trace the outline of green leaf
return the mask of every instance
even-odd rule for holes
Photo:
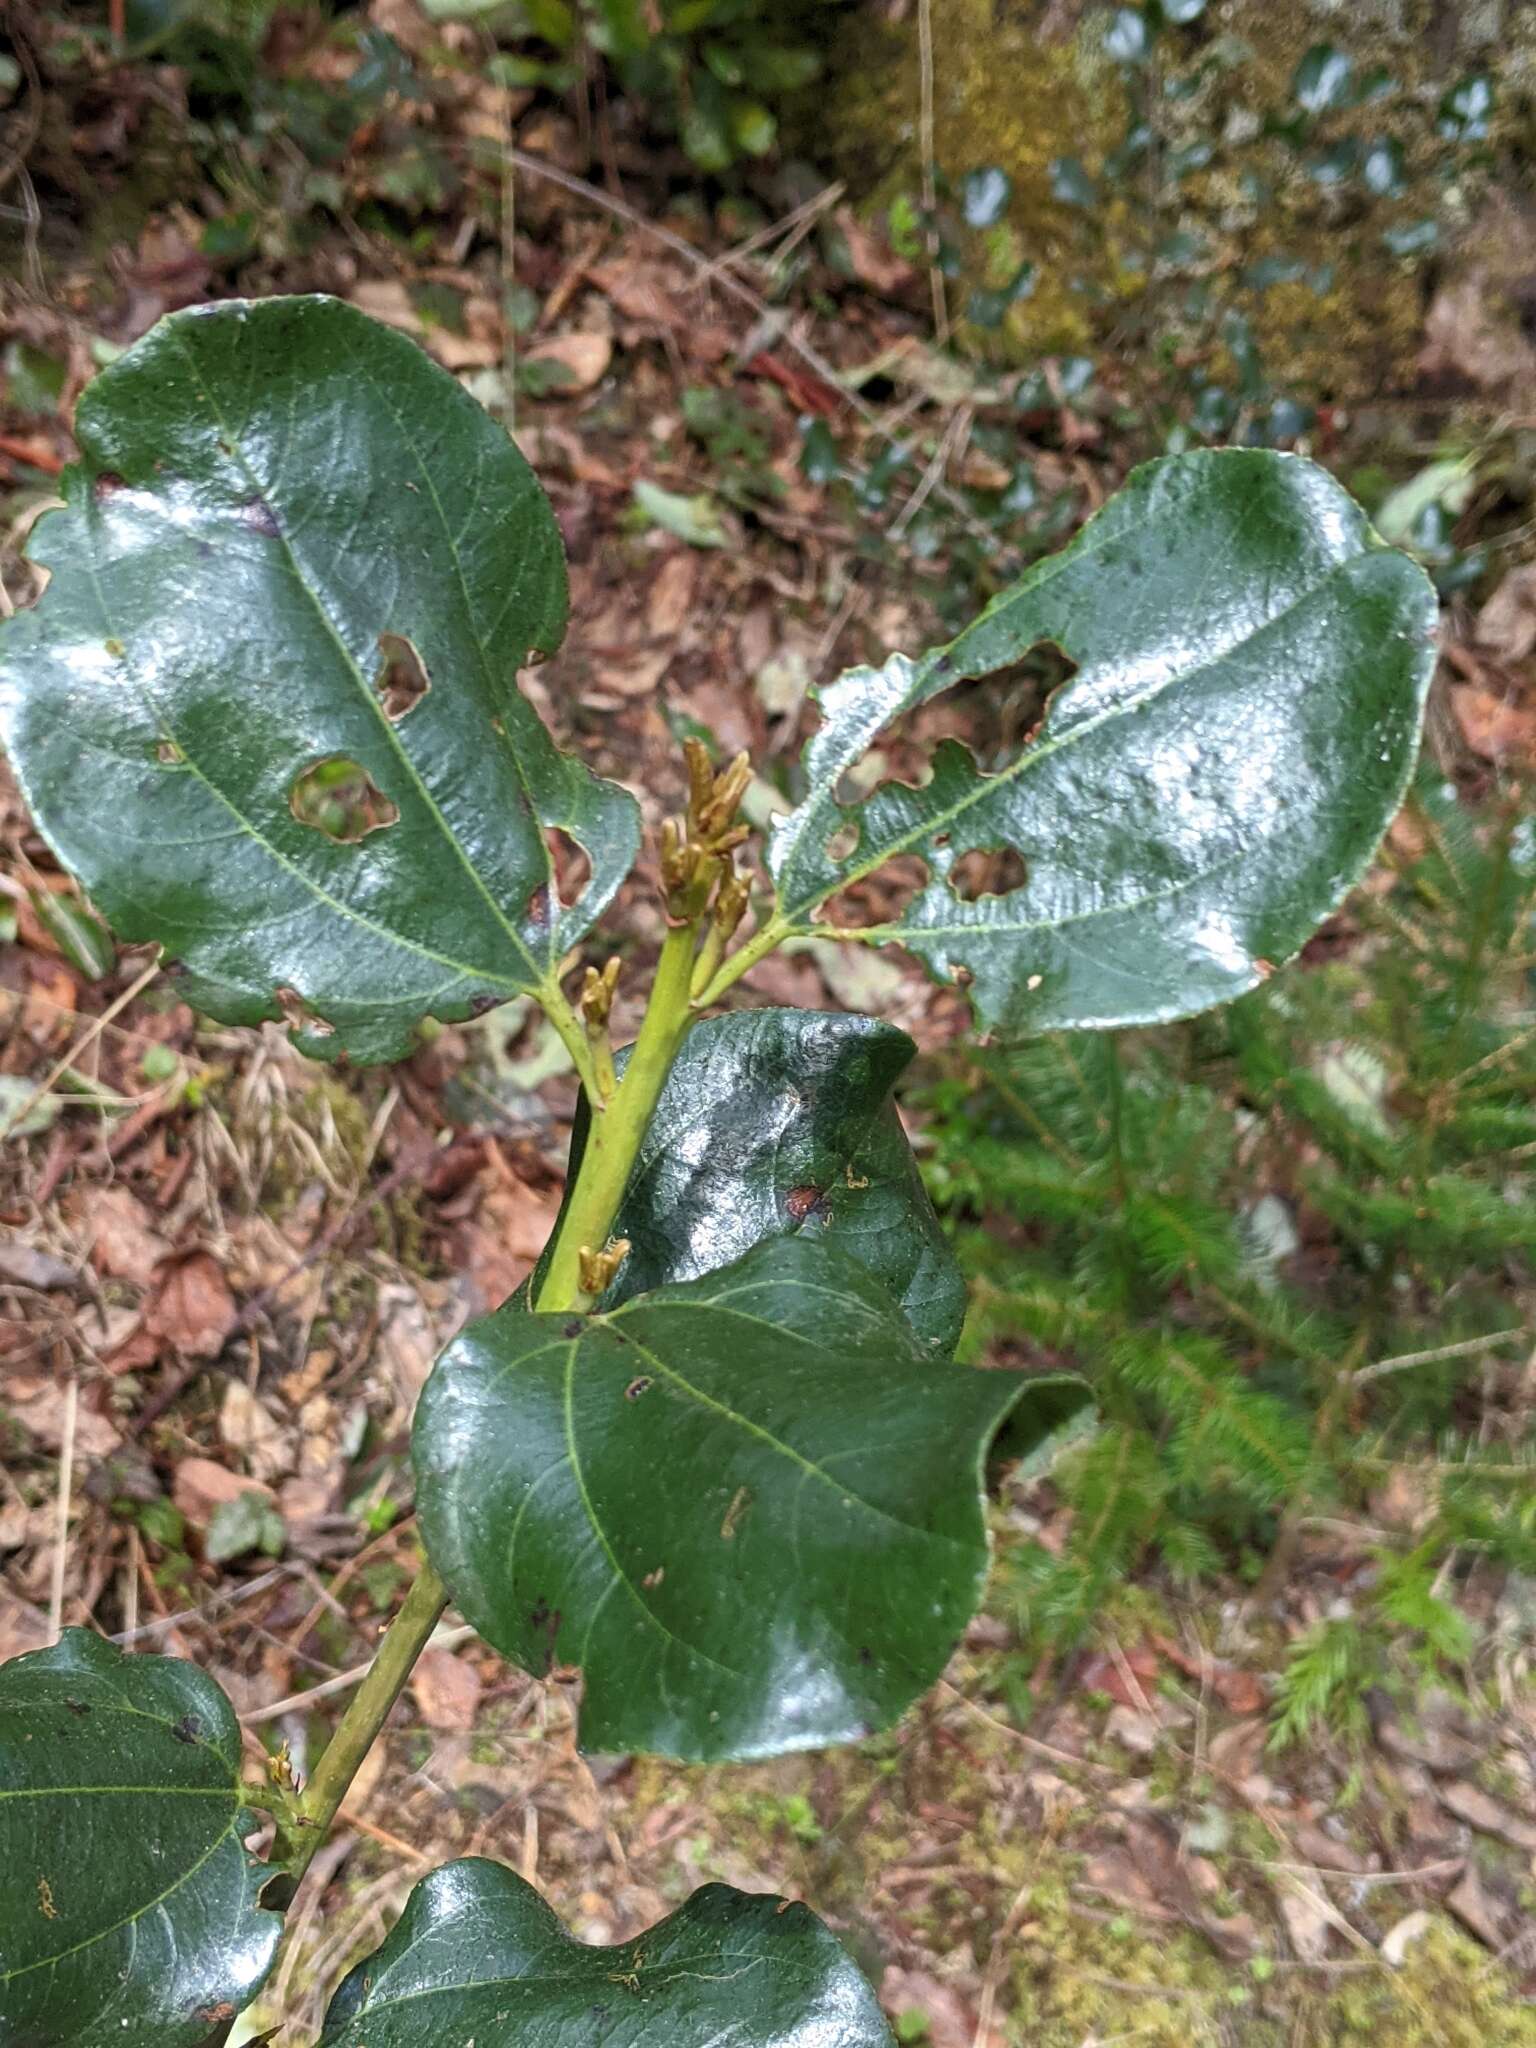
[[[931,1351],[951,1355],[965,1314],[965,1284],[928,1197],[890,1091],[917,1050],[905,1033],[867,1017],[767,1009],[732,1013],[695,1026],[676,1061],[636,1159],[630,1187],[612,1231],[632,1245],[616,1281],[597,1306],[607,1310],[658,1287],[693,1279],[727,1265],[765,1241],[803,1235],[846,1251],[879,1279]],[[584,1096],[573,1132],[567,1187],[574,1186],[591,1120]]]
[[[1325,42],[1313,45],[1303,55],[1294,74],[1292,89],[1294,98],[1309,113],[1320,113],[1348,103],[1354,66],[1350,55]]]
[[[1103,47],[1110,57],[1121,63],[1134,64],[1144,61],[1151,46],[1152,32],[1146,15],[1140,7],[1124,6],[1117,9],[1104,32]]]
[[[1012,181],[1006,172],[994,165],[982,165],[968,172],[960,183],[963,216],[968,226],[979,229],[992,226],[1003,218],[1012,197]]]
[[[259,1549],[269,1556],[280,1556],[286,1541],[286,1529],[281,1516],[265,1493],[251,1488],[233,1500],[222,1502],[215,1508],[209,1522],[204,1547],[206,1557],[213,1563],[232,1561]]]
[[[927,863],[930,881],[891,921],[841,936],[865,943],[900,941],[941,978],[965,974],[982,1029],[1099,1028],[1188,1014],[1243,993],[1294,953],[1361,875],[1400,800],[1415,757],[1433,658],[1434,594],[1420,569],[1384,546],[1354,502],[1321,469],[1290,455],[1225,449],[1173,457],[1144,466],[1063,553],[1031,570],[946,648],[849,672],[820,693],[822,724],[806,749],[807,797],[774,831],[768,853],[783,928],[806,931],[829,896],[907,853]],[[943,743],[924,787],[887,783],[858,805],[839,804],[837,785],[889,722],[959,681],[1006,668],[1046,642],[1078,664],[1026,750],[987,775],[959,743]],[[1025,864],[1024,883],[996,895],[961,895],[962,855],[1000,851]]]
[[[0,2039],[20,2048],[201,2048],[264,1981],[277,1946],[282,1920],[258,1907],[258,1892],[272,1872],[249,1857],[243,1843],[258,1823],[241,1800],[241,1736],[233,1711],[217,1684],[190,1664],[159,1656],[129,1656],[84,1630],[69,1630],[58,1645],[0,1666]]]
[[[229,1022],[294,1016],[306,1052],[374,1060],[403,1054],[422,1015],[455,1018],[552,981],[563,953],[587,931],[634,860],[639,830],[633,799],[559,753],[514,681],[527,654],[559,645],[567,599],[558,528],[534,477],[502,430],[411,342],[335,300],[300,298],[220,304],[170,316],[90,384],[76,415],[83,464],[66,479],[67,508],[39,523],[33,553],[53,574],[40,605],[9,623],[0,639],[0,729],[39,827],[125,939],[159,941],[188,968],[187,999]],[[589,852],[593,875],[574,906],[559,906],[547,830],[565,830]]]
[[[802,1236],[765,1243],[725,1270],[637,1298],[606,1314],[528,1314],[513,1304],[470,1326],[440,1358],[419,1403],[413,1437],[419,1515],[429,1554],[466,1617],[495,1647],[530,1671],[579,1663],[586,1674],[580,1737],[593,1750],[643,1749],[695,1760],[754,1757],[859,1738],[891,1723],[936,1676],[977,1602],[987,1562],[980,1464],[997,1426],[1031,1383],[934,1361],[875,1278],[845,1253]]]
[[[650,521],[696,548],[704,549],[725,546],[730,538],[714,500],[707,492],[684,497],[642,478],[633,487],[634,502]]]
[[[713,1883],[694,1893],[682,1907],[643,1935],[615,1947],[598,1947],[574,1940],[532,1887],[499,1864],[473,1858],[441,1867],[417,1885],[385,1944],[351,1973],[332,2002],[319,2048],[445,2048],[449,2040],[506,2048],[595,2048],[596,2043],[654,2041],[669,2048],[718,2048],[737,2040],[754,2048],[889,2048],[891,2038],[873,1993],[838,1940],[803,1906]]]

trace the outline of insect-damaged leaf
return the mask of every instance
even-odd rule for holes
[[[319,2048],[440,2048],[449,2041],[473,2041],[476,2048],[595,2048],[596,2043],[665,2043],[667,2048],[865,2048],[891,2048],[892,2039],[872,1992],[836,1938],[803,1906],[710,1884],[649,1932],[615,1947],[595,1947],[572,1939],[534,1889],[501,1865],[473,1858],[449,1864],[418,1883],[388,1940],[349,1976],[332,2003]]]
[[[32,553],[53,575],[42,600],[0,635],[0,731],[39,826],[126,939],[158,940],[188,968],[188,998],[231,1022],[290,1015],[308,1052],[380,1059],[403,1051],[423,1014],[449,1017],[544,984],[612,895],[637,850],[637,811],[629,796],[560,753],[514,682],[525,656],[558,645],[567,607],[562,547],[548,502],[506,433],[412,343],[335,300],[301,298],[220,304],[170,316],[88,387],[77,414],[82,463],[66,480],[67,507],[39,522]],[[575,905],[560,906],[547,832],[558,827],[588,850],[592,877]]]
[[[606,1314],[530,1314],[513,1303],[469,1327],[441,1356],[418,1406],[413,1438],[418,1507],[428,1552],[466,1617],[494,1646],[529,1670],[579,1663],[586,1676],[581,1738],[593,1750],[643,1749],[697,1760],[760,1756],[859,1737],[889,1724],[935,1678],[978,1599],[987,1560],[981,1493],[981,1460],[1003,1416],[1038,1389],[1046,1428],[1059,1422],[1064,1382],[971,1370],[935,1360],[868,1269],[835,1247],[800,1235],[766,1242],[726,1269],[633,1299]]]
[[[260,1909],[256,1897],[270,1871],[250,1858],[243,1843],[258,1822],[240,1801],[241,1737],[230,1703],[215,1682],[190,1664],[161,1656],[128,1656],[84,1630],[69,1630],[58,1645],[0,1666],[0,2042],[33,2048],[202,2048],[257,1990],[271,1963],[282,1926],[278,1915]]]
[[[1433,655],[1434,593],[1420,569],[1382,544],[1351,499],[1319,468],[1292,456],[1229,449],[1172,457],[1143,467],[1065,552],[1033,569],[945,648],[847,673],[821,694],[822,725],[807,749],[808,796],[777,828],[768,853],[784,924],[805,931],[827,898],[903,853],[921,857],[931,878],[904,911],[860,939],[900,941],[943,979],[964,971],[982,1029],[1101,1027],[1171,1018],[1239,995],[1292,955],[1360,876],[1403,794],[1416,752]],[[944,743],[923,788],[888,783],[856,807],[838,803],[837,784],[889,721],[958,681],[1010,666],[1043,641],[1056,645],[1078,666],[1029,746],[995,773],[982,774],[964,746]],[[970,900],[952,885],[963,855],[1001,850],[1025,869],[1021,885]]]
[[[614,1284],[597,1306],[609,1308],[644,1292],[726,1266],[766,1239],[804,1234],[845,1249],[886,1286],[923,1340],[937,1353],[952,1354],[964,1316],[964,1281],[929,1200],[890,1091],[916,1051],[907,1034],[875,1020],[820,1012],[769,1010],[735,1012],[697,1025],[682,1046],[644,1139],[612,1234],[632,1245]],[[574,1185],[590,1119],[584,1098],[577,1115],[567,1187]]]

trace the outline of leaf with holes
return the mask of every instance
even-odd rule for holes
[[[332,2002],[319,2048],[439,2048],[450,2040],[491,2048],[579,2048],[655,2041],[669,2048],[720,2048],[735,2041],[756,2048],[894,2048],[873,1993],[836,1937],[802,1905],[713,1884],[696,1892],[673,1915],[631,1941],[609,1948],[574,1940],[533,1887],[497,1863],[471,1858],[441,1867],[416,1886],[385,1944],[350,1974]]]
[[[1349,497],[1321,470],[1297,457],[1231,449],[1173,457],[1143,467],[1064,552],[1034,568],[952,642],[915,662],[903,656],[846,674],[821,694],[822,725],[806,751],[807,797],[775,830],[769,853],[781,926],[805,932],[828,899],[904,854],[921,857],[931,879],[898,916],[849,935],[861,943],[900,941],[940,977],[967,980],[982,1029],[1036,1030],[1143,1023],[1194,1012],[1243,993],[1294,953],[1361,875],[1399,803],[1415,758],[1433,660],[1434,592],[1420,569],[1383,545]],[[887,723],[953,684],[1010,667],[1042,642],[1057,645],[1076,666],[1029,747],[994,773],[982,773],[965,747],[945,742],[924,787],[887,783],[855,807],[838,802],[838,783]],[[960,862],[979,852],[1022,865],[1023,881],[998,893],[962,894]]]
[[[987,1560],[980,1480],[983,1456],[1003,1417],[1025,1400],[1042,1433],[1086,1397],[1078,1381],[975,1371],[935,1360],[869,1270],[834,1245],[799,1236],[770,1240],[722,1271],[637,1297],[604,1314],[531,1314],[513,1304],[470,1326],[441,1356],[419,1403],[413,1438],[419,1514],[428,1552],[467,1619],[498,1649],[531,1671],[578,1663],[586,1674],[581,1739],[596,1750],[640,1749],[700,1760],[761,1756],[857,1738],[889,1725],[936,1677],[978,1601]]]
[[[683,1045],[644,1138],[612,1233],[632,1246],[614,1285],[597,1305],[606,1309],[661,1286],[697,1277],[731,1263],[764,1240],[803,1234],[842,1247],[883,1283],[932,1352],[950,1355],[958,1338],[965,1309],[965,1283],[932,1207],[890,1091],[916,1051],[906,1033],[872,1019],[819,1012],[741,1011],[698,1024]],[[590,1115],[584,1099],[578,1107],[566,1186],[573,1186],[584,1153]]]
[[[159,1656],[130,1657],[84,1630],[69,1630],[58,1645],[0,1666],[0,2042],[23,2048],[199,2048],[218,2039],[268,1974],[282,1920],[258,1905],[259,1890],[272,1873],[249,1856],[244,1843],[258,1822],[241,1801],[241,1734],[229,1702],[213,1680],[188,1663]]]
[[[404,1052],[422,1016],[459,1017],[515,994],[549,989],[565,951],[587,931],[632,863],[639,837],[634,800],[559,752],[514,680],[525,657],[557,647],[567,611],[562,547],[549,503],[507,435],[412,342],[335,300],[299,298],[204,307],[169,317],[88,386],[76,416],[83,463],[66,478],[67,508],[40,521],[32,552],[52,577],[39,606],[9,623],[0,642],[0,731],[37,822],[126,940],[157,940],[188,969],[187,998],[230,1022],[289,1016],[308,1052],[375,1060]],[[585,848],[591,876],[574,904],[560,902],[551,834]]]

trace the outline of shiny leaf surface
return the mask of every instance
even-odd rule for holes
[[[819,1012],[771,1010],[735,1012],[695,1026],[673,1066],[612,1233],[632,1245],[613,1287],[597,1304],[606,1310],[645,1292],[718,1269],[772,1238],[805,1235],[846,1250],[881,1281],[934,1352],[952,1353],[965,1314],[964,1282],[929,1200],[890,1091],[916,1051],[906,1034],[872,1019]],[[567,1184],[574,1185],[590,1117],[584,1099],[578,1112]]]
[[[220,304],[170,316],[87,387],[76,417],[83,464],[67,478],[67,507],[39,522],[32,553],[52,574],[42,600],[0,634],[0,733],[40,827],[126,940],[158,940],[187,967],[187,998],[231,1022],[290,1016],[307,1051],[374,1059],[403,1053],[421,1016],[452,1017],[548,983],[563,952],[587,930],[634,859],[638,828],[634,801],[560,753],[514,682],[521,661],[560,642],[566,606],[564,563],[554,515],[505,432],[411,342],[335,300],[302,298]],[[593,876],[575,905],[560,907],[546,830],[561,827],[589,851]]]
[[[677,1912],[636,1939],[614,1947],[594,1947],[571,1938],[534,1889],[499,1864],[473,1859],[444,1866],[417,1885],[388,1941],[349,1976],[331,2005],[320,2048],[442,2048],[462,2041],[483,2048],[726,2048],[890,2048],[892,2039],[872,1992],[839,1942],[804,1906],[711,1884],[695,1893]]]
[[[1056,1426],[1062,1385],[937,1363],[870,1272],[835,1247],[800,1236],[769,1241],[724,1270],[639,1297],[605,1314],[531,1314],[513,1304],[470,1326],[441,1356],[419,1402],[413,1437],[418,1509],[427,1550],[467,1619],[497,1648],[530,1671],[580,1664],[586,1676],[580,1738],[592,1750],[643,1749],[697,1760],[760,1756],[860,1737],[889,1724],[937,1675],[978,1599],[987,1559],[980,1484],[982,1457],[1002,1418],[1037,1386]]]
[[[1420,569],[1381,544],[1356,506],[1324,472],[1295,456],[1226,449],[1169,458],[1142,468],[1063,553],[1034,568],[945,648],[847,673],[821,694],[822,725],[807,748],[808,796],[777,828],[768,853],[785,924],[804,931],[828,897],[906,853],[926,862],[930,880],[896,918],[856,934],[860,942],[900,941],[941,978],[967,978],[980,1027],[1012,1031],[1114,1026],[1185,1015],[1243,993],[1296,951],[1362,873],[1403,794],[1414,761],[1433,658],[1434,594]],[[960,680],[1005,669],[1043,642],[1058,646],[1077,666],[1024,753],[989,775],[954,741],[941,745],[925,787],[886,784],[856,807],[838,804],[837,783],[890,721]],[[962,855],[1003,851],[1024,861],[1025,880],[999,894],[962,895],[954,885]]]
[[[214,1681],[188,1663],[159,1656],[128,1656],[84,1630],[69,1630],[58,1645],[0,1666],[0,2043],[26,2048],[202,2048],[255,1992],[271,1965],[282,1921],[257,1905],[257,1892],[272,1872],[248,1856],[243,1842],[259,1823],[240,1801],[241,1737],[231,1705]]]

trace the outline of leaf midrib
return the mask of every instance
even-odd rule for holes
[[[863,1498],[833,1477],[825,1468],[773,1434],[770,1430],[694,1385],[630,1332],[626,1339],[664,1377],[699,1404],[763,1443],[852,1505],[920,1540],[964,1550],[969,1547],[963,1539],[942,1534],[907,1521]],[[726,1305],[726,1297],[714,1297],[708,1302],[694,1303],[676,1299],[665,1302],[666,1310],[692,1309],[731,1316],[782,1336],[782,1329],[764,1318]],[[648,1297],[640,1297],[602,1319],[616,1321],[623,1315],[643,1306]],[[821,1292],[838,1301],[845,1299],[831,1290],[814,1288],[808,1283],[796,1282],[807,1291]]]
[[[544,982],[547,966],[538,960],[497,901],[446,818],[375,693],[340,634],[325,605],[302,570],[285,522],[278,521],[278,540],[293,581],[304,594],[335,647],[345,669],[449,848],[527,966],[533,987]],[[228,423],[210,391],[198,387],[212,384],[212,379],[203,374],[197,359],[178,323],[170,322],[166,328],[188,365],[195,400],[202,402],[254,492],[265,502],[271,502],[276,488],[263,482],[247,459],[236,430]],[[419,465],[421,456],[393,409],[389,408]],[[523,986],[500,974],[484,976],[515,988]],[[444,534],[457,565],[458,558],[443,519]],[[252,835],[266,844],[270,843],[251,825]],[[486,662],[485,649],[477,640],[483,668]],[[549,867],[548,852],[544,846],[546,879]],[[475,639],[472,617],[469,634]]]
[[[628,1989],[624,1980],[636,1973],[623,1967],[629,1958],[624,1951],[595,1950],[595,1957],[605,1962],[612,1960],[614,1967],[599,1975],[573,1958],[571,1971],[553,1975],[496,1977],[422,1989],[399,1995],[384,1995],[341,2023],[349,2029],[374,2023],[394,2010],[434,1999],[484,1991],[499,1994],[509,1991],[572,1991],[588,1995],[609,1985],[618,1990]],[[822,1965],[750,1951],[724,1950],[699,1958],[696,1965],[682,1961],[664,1966],[642,1980],[646,1993],[664,1992],[680,1981],[732,1982],[752,1969],[771,1967],[777,1978],[795,1971],[812,1989],[828,1975]],[[707,1963],[739,1961],[746,1967],[720,1978],[705,1968]],[[647,1938],[643,1936],[630,1948],[643,1947]],[[329,2029],[318,2047],[327,2048]]]

